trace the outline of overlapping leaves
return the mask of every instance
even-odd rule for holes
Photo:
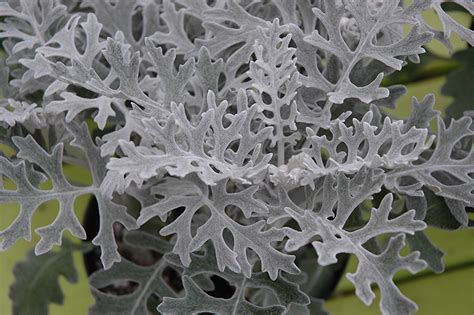
[[[0,203],[20,203],[19,215],[11,225],[0,233],[1,242],[0,247],[3,251],[10,247],[20,238],[31,240],[31,220],[34,213],[41,204],[50,200],[58,200],[60,208],[58,215],[53,223],[35,230],[41,238],[35,249],[35,253],[39,255],[49,251],[55,244],[60,245],[63,232],[67,229],[73,235],[82,239],[86,239],[86,233],[74,212],[74,202],[77,197],[87,194],[93,194],[99,203],[100,221],[100,229],[98,235],[94,238],[93,243],[101,247],[103,264],[107,268],[120,259],[116,248],[112,226],[114,222],[119,222],[130,228],[136,227],[135,221],[126,211],[125,207],[114,203],[102,194],[100,187],[105,175],[105,160],[100,157],[99,150],[91,140],[86,126],[69,125],[68,129],[74,136],[73,145],[81,149],[84,153],[92,172],[94,181],[90,187],[79,187],[71,184],[66,178],[63,172],[63,143],[57,144],[49,155],[31,136],[23,137],[14,137],[13,141],[18,149],[17,157],[23,159],[18,162],[10,161],[6,158],[0,156],[0,174],[14,182],[16,189],[12,190],[3,187],[0,191]],[[51,189],[41,189],[38,185],[48,177],[53,185]],[[41,172],[35,170],[30,166],[34,164],[40,168]]]
[[[0,16],[6,17],[7,21],[0,23],[0,38],[6,38],[15,41],[12,49],[12,53],[17,53],[26,49],[32,49],[36,46],[42,45],[48,40],[51,35],[51,28],[56,23],[65,15],[66,7],[62,5],[56,0],[37,0],[31,1],[25,0],[17,1],[17,5],[12,7],[9,3],[5,2],[0,3]]]
[[[381,291],[380,307],[384,314],[407,314],[415,312],[418,307],[403,295],[396,286],[392,279],[396,272],[402,269],[407,269],[413,273],[425,268],[426,263],[419,259],[419,253],[415,252],[403,257],[398,253],[404,245],[405,233],[411,234],[425,228],[426,224],[422,221],[414,219],[415,211],[411,210],[394,218],[389,217],[393,197],[390,193],[384,197],[378,209],[372,209],[369,220],[360,228],[349,231],[344,228],[348,219],[362,202],[380,190],[383,182],[383,175],[365,168],[357,173],[352,179],[341,173],[335,179],[330,174],[325,178],[322,191],[325,197],[318,211],[300,209],[296,207],[286,208],[287,213],[299,224],[301,231],[287,229],[289,240],[286,246],[287,250],[295,250],[310,242],[315,235],[319,236],[321,241],[313,241],[312,244],[318,255],[318,264],[327,265],[337,261],[337,253],[352,253],[358,258],[358,268],[356,273],[347,275],[348,279],[355,284],[357,296],[366,304],[370,304],[376,296],[370,287],[372,283],[376,283]],[[374,238],[385,233],[402,233],[391,237],[384,251],[378,254],[372,252],[362,245]]]
[[[285,147],[287,143],[294,144],[299,135],[296,131],[296,124],[297,106],[294,98],[299,87],[298,74],[293,56],[296,49],[288,47],[292,35],[287,35],[282,39],[279,38],[288,30],[284,27],[278,26],[278,20],[275,20],[267,35],[265,30],[259,27],[260,39],[256,41],[254,48],[256,56],[256,61],[250,63],[249,77],[253,81],[250,92],[257,105],[259,110],[263,115],[262,119],[267,126],[273,126],[273,133],[270,139],[271,141],[270,146],[278,145],[278,165],[284,164],[285,159]]]
[[[289,281],[283,277],[273,280],[263,273],[256,273],[251,278],[247,278],[238,273],[230,272],[223,272],[218,269],[218,264],[216,261],[216,254],[210,246],[206,247],[204,255],[193,254],[191,264],[183,271],[183,283],[185,291],[185,296],[180,298],[175,298],[167,297],[157,309],[163,313],[176,312],[179,314],[185,314],[201,312],[212,312],[220,314],[249,314],[260,313],[283,314],[289,310],[291,304],[305,305],[309,303],[308,297],[299,289],[297,285]],[[203,276],[217,275],[229,282],[229,284],[236,287],[234,294],[228,299],[214,298],[207,294],[199,284],[199,282],[192,278],[200,275]],[[249,289],[258,289],[264,296],[260,298],[265,301],[270,301],[269,305],[260,306],[257,302],[246,296]],[[179,260],[170,255],[167,260],[179,266]]]
[[[310,302],[285,273],[298,273],[294,256],[287,253],[312,243],[321,265],[333,264],[340,253],[353,253],[359,260],[357,272],[348,275],[362,301],[369,305],[375,297],[370,285],[377,284],[381,292],[381,310],[388,314],[413,313],[417,307],[394,286],[393,275],[402,268],[416,273],[428,263],[433,270],[442,271],[441,254],[422,233],[426,223],[453,228],[470,224],[466,210],[474,205],[474,157],[472,120],[466,117],[451,122],[448,128],[439,118],[437,137],[430,136],[429,123],[435,115],[432,96],[413,102],[413,114],[405,121],[393,121],[377,108],[381,106],[395,107],[395,100],[406,91],[402,86],[381,87],[383,77],[410,62],[417,62],[425,44],[434,37],[449,47],[448,38],[453,31],[472,45],[473,35],[445,12],[440,0],[414,0],[406,7],[399,1],[227,0],[101,1],[13,0],[0,5],[0,36],[7,56],[0,83],[5,99],[0,105],[1,141],[19,150],[13,158],[0,157],[0,203],[20,203],[20,213],[11,226],[0,232],[1,248],[6,250],[19,238],[31,239],[31,218],[41,204],[53,200],[59,201],[59,211],[54,223],[36,230],[41,238],[34,251],[41,255],[60,243],[64,229],[83,239],[86,234],[74,212],[74,202],[80,195],[93,194],[99,205],[100,229],[93,242],[101,247],[104,270],[91,277],[96,304],[90,312],[146,314],[148,304],[156,295],[162,302],[158,311],[173,313],[213,312],[218,313],[290,313]],[[136,198],[141,207],[138,223],[143,225],[158,215],[161,238],[137,234],[133,247],[168,254],[146,267],[120,260],[112,226],[117,221],[132,230],[137,224],[118,201],[129,201],[127,193]],[[88,164],[94,183],[86,187],[73,185],[64,175],[63,163]],[[220,276],[238,289],[229,299],[216,299],[207,293],[212,286],[210,275]],[[139,284],[131,294],[119,297],[106,294],[103,288],[124,279]],[[91,113],[103,139],[94,144],[87,128],[72,121],[88,120]],[[432,30],[420,14],[432,7],[440,18],[443,30]],[[382,186],[406,201],[401,211],[392,211],[392,193],[378,199]],[[172,265],[185,290],[173,287],[164,270]],[[400,257],[406,234],[411,248],[422,252]],[[376,194],[376,208],[364,213],[363,202]],[[435,199],[450,208],[437,207],[436,214],[426,206]],[[382,251],[376,248],[382,235],[391,236]],[[472,13],[474,8],[469,1],[456,0],[461,7]],[[52,301],[61,301],[54,281]],[[288,226],[291,218],[300,226],[299,231]],[[59,270],[74,279],[70,270]]]
[[[154,139],[156,147],[137,147],[132,143],[124,141],[120,142],[121,147],[126,156],[121,158],[112,158],[107,166],[110,171],[108,176],[114,181],[117,189],[121,192],[133,182],[140,185],[145,181],[165,171],[174,176],[184,177],[189,174],[197,174],[204,183],[212,185],[223,179],[233,179],[248,184],[253,176],[263,170],[271,155],[261,155],[261,143],[248,141],[253,137],[257,138],[271,131],[267,128],[255,133],[249,131],[249,124],[256,112],[255,106],[241,111],[234,115],[227,113],[229,104],[226,100],[217,105],[213,92],[208,92],[208,110],[202,114],[201,119],[197,125],[193,125],[187,117],[183,105],[171,104],[171,115],[164,126],[160,125],[154,118],[143,120],[147,131]],[[243,138],[235,152],[231,146],[238,142]]]
[[[317,136],[311,129],[307,128],[309,147],[301,154],[293,156],[289,164],[278,168],[270,167],[271,179],[276,183],[287,183],[294,182],[290,185],[304,184],[314,186],[314,180],[328,174],[345,173],[356,173],[364,167],[374,168],[397,169],[419,159],[420,155],[429,148],[433,139],[427,136],[427,129],[419,129],[413,126],[408,129],[402,121],[392,121],[387,116],[379,128],[372,124],[373,112],[367,112],[361,120],[354,119],[351,127],[338,120],[333,121],[329,129],[330,135]]]
[[[191,262],[191,253],[201,248],[207,241],[211,241],[215,249],[218,269],[223,272],[228,267],[231,271],[243,273],[246,277],[251,278],[254,261],[248,254],[247,249],[251,249],[258,257],[263,272],[267,272],[271,279],[275,280],[280,270],[292,273],[297,273],[298,269],[294,263],[294,257],[280,252],[270,244],[283,240],[284,234],[280,229],[273,228],[267,229],[264,220],[249,221],[245,226],[233,218],[241,211],[248,220],[253,215],[262,215],[268,212],[266,205],[260,200],[255,199],[254,194],[259,189],[256,185],[240,191],[232,192],[227,191],[228,180],[222,180],[209,187],[196,178],[192,176],[180,181],[170,179],[155,187],[154,193],[165,196],[162,200],[143,209],[137,223],[142,224],[155,216],[159,216],[162,221],[166,221],[171,212],[181,207],[185,208],[184,212],[160,231],[163,236],[174,234],[178,235],[172,252],[178,254],[182,263],[187,267]],[[233,244],[228,244],[224,236],[224,230],[228,230],[232,234]],[[203,212],[211,216],[207,219],[203,218]],[[177,188],[183,186],[182,190]],[[197,229],[194,235],[193,230]],[[174,185],[175,189],[171,189]]]
[[[329,100],[334,103],[341,103],[348,98],[358,98],[365,103],[384,98],[388,96],[388,89],[379,87],[383,76],[383,72],[378,73],[371,83],[364,86],[358,86],[351,82],[351,73],[358,62],[365,58],[372,58],[379,61],[389,67],[400,71],[403,63],[399,57],[419,54],[424,52],[422,45],[431,40],[432,34],[428,32],[419,32],[419,27],[416,26],[416,16],[428,5],[417,0],[410,6],[404,9],[399,6],[397,1],[382,1],[380,7],[370,10],[368,1],[345,1],[340,5],[325,0],[324,12],[319,8],[314,8],[313,12],[325,27],[327,34],[327,39],[317,31],[303,38],[308,43],[336,57],[341,66],[340,74],[337,78],[336,84],[328,91]],[[349,13],[355,24],[355,30],[357,37],[355,47],[350,47],[343,37],[340,31],[340,23]],[[394,27],[405,24],[413,26],[408,34],[404,37]],[[392,35],[388,43],[376,36],[382,32],[388,33]]]
[[[438,119],[438,133],[436,147],[427,158],[423,159],[418,163],[405,166],[389,173],[386,181],[386,185],[394,190],[413,197],[424,197],[424,192],[420,189],[424,186],[433,191],[436,195],[444,197],[449,209],[459,222],[466,226],[468,223],[468,217],[465,208],[474,206],[474,179],[472,175],[472,166],[474,162],[474,148],[472,144],[474,133],[472,129],[472,119],[469,117],[464,117],[458,120],[452,120],[450,125],[447,129],[442,119]],[[456,144],[467,143],[464,147],[455,150]]]
[[[131,261],[124,259],[113,265],[111,269],[98,271],[90,277],[91,291],[97,302],[90,308],[90,314],[111,314],[124,313],[132,315],[144,314],[148,314],[148,302],[152,295],[156,295],[161,299],[164,297],[173,297],[177,295],[174,289],[167,283],[166,278],[163,274],[165,269],[171,265],[163,258],[160,258],[149,266],[139,265]],[[131,232],[125,235],[125,243],[129,246],[133,246],[143,256],[152,256],[151,250],[160,255],[166,254],[170,249],[168,243],[159,238],[143,232]],[[119,296],[108,293],[100,290],[115,284],[123,283],[129,281],[133,281],[139,285],[131,293]]]

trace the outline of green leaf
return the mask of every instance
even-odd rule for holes
[[[420,259],[424,260],[427,262],[430,269],[437,273],[442,273],[444,270],[444,264],[442,259],[445,254],[433,244],[423,231],[418,231],[413,235],[407,235],[406,238],[408,244],[413,251],[420,251]]]
[[[462,66],[460,69],[449,74],[446,81],[445,85],[442,87],[441,92],[446,95],[453,97],[453,100],[446,110],[446,120],[448,121],[453,118],[456,119],[462,117],[464,112],[471,109],[472,110],[474,95],[474,89],[465,87],[471,82],[474,77],[474,49],[466,49],[468,50],[461,51],[453,55],[453,59],[461,62]]]
[[[48,306],[50,303],[63,304],[64,296],[59,283],[59,277],[64,276],[71,283],[77,282],[78,278],[72,255],[73,251],[88,249],[83,245],[76,245],[64,238],[63,244],[59,251],[55,252],[49,252],[43,255],[36,256],[33,250],[29,252],[25,261],[17,263],[14,269],[15,282],[11,285],[9,295],[12,301],[12,311],[13,315],[33,315],[48,314]]]

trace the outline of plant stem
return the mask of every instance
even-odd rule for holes
[[[344,272],[346,266],[348,262],[350,255],[348,254],[339,254],[338,257],[338,262],[327,266],[319,266],[309,279],[309,283],[307,293],[311,296],[316,298],[327,299],[330,297],[336,288]]]

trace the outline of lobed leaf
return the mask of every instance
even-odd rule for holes
[[[247,278],[251,278],[254,261],[250,260],[247,249],[251,249],[260,259],[262,272],[267,272],[272,280],[277,279],[279,269],[291,273],[297,273],[298,269],[294,263],[294,257],[282,253],[275,249],[271,244],[283,240],[284,234],[280,229],[272,228],[266,230],[264,221],[258,221],[244,225],[236,221],[233,216],[225,210],[229,207],[233,209],[234,215],[239,208],[247,219],[254,214],[265,214],[268,210],[263,202],[254,198],[257,187],[253,186],[244,190],[230,193],[226,191],[227,181],[223,180],[210,187],[195,178],[191,177],[180,181],[172,180],[165,181],[162,185],[155,186],[155,193],[165,195],[162,200],[155,204],[142,209],[138,222],[141,225],[155,216],[159,216],[161,220],[165,222],[170,212],[184,206],[184,212],[160,231],[162,236],[176,234],[177,238],[173,249],[174,253],[178,254],[183,265],[188,266],[191,262],[191,253],[201,248],[207,241],[211,241],[215,249],[218,268],[222,273],[227,267],[234,272],[243,273]],[[187,192],[184,196],[169,188],[169,185],[178,185],[182,182],[187,186]],[[226,229],[233,235],[233,245],[229,245],[224,238],[223,233]],[[202,222],[198,221],[199,213],[205,209],[209,211],[210,217]],[[192,224],[198,222],[196,234],[192,234]],[[160,190],[164,187],[164,191]]]
[[[371,7],[368,1],[357,1],[345,1],[341,4],[329,1],[324,1],[325,13],[319,8],[313,8],[313,12],[325,27],[328,39],[316,30],[309,36],[305,36],[304,40],[310,44],[336,57],[342,68],[336,80],[336,84],[332,86],[322,78],[317,69],[313,66],[312,76],[326,84],[329,100],[333,103],[341,103],[348,98],[357,98],[366,103],[387,97],[389,92],[384,88],[379,88],[383,74],[378,72],[375,78],[364,87],[357,86],[351,80],[351,73],[356,65],[364,58],[371,58],[379,61],[391,68],[401,70],[403,62],[399,57],[419,54],[424,52],[422,46],[432,39],[432,33],[428,32],[419,33],[416,17],[425,7],[416,1],[410,6],[406,8],[401,8],[396,1],[385,1],[379,6]],[[340,25],[346,17],[346,11],[351,17],[355,28],[353,36],[355,36],[353,44],[346,42],[340,31]],[[394,29],[396,25],[405,25],[413,25],[408,35],[404,36]]]
[[[42,45],[50,38],[50,28],[62,18],[66,12],[66,7],[55,0],[20,0],[12,7],[9,3],[5,2],[0,3],[0,17],[7,17],[0,25],[0,38],[14,39],[15,42],[12,48],[12,53],[16,53]]]
[[[383,198],[378,209],[372,208],[369,219],[361,228],[349,231],[345,227],[348,219],[362,202],[379,190],[384,178],[371,171],[359,171],[351,180],[340,172],[335,183],[330,174],[324,180],[323,192],[326,196],[333,195],[331,199],[324,199],[319,212],[304,210],[298,207],[286,208],[287,213],[299,224],[302,232],[287,228],[289,240],[286,246],[286,250],[295,250],[310,242],[315,235],[320,236],[320,241],[311,241],[318,255],[318,264],[325,265],[336,263],[338,253],[352,253],[358,258],[358,267],[355,273],[346,275],[355,286],[357,295],[365,304],[369,305],[375,297],[370,285],[375,282],[381,291],[380,309],[383,314],[407,314],[415,312],[417,308],[416,304],[405,297],[396,286],[392,279],[396,272],[402,269],[407,269],[413,273],[417,272],[426,267],[426,263],[419,259],[419,252],[414,252],[404,257],[399,256],[399,252],[404,245],[405,239],[404,233],[412,234],[425,228],[426,224],[422,221],[414,219],[415,211],[411,210],[393,218],[389,217],[393,199],[393,195],[389,194]],[[402,233],[391,237],[384,251],[379,254],[373,253],[363,245],[375,237],[387,233]]]
[[[262,114],[262,120],[268,126],[273,126],[273,132],[270,138],[270,146],[273,147],[278,143],[278,165],[282,165],[285,160],[284,154],[286,144],[294,145],[299,136],[296,131],[296,117],[298,113],[296,102],[293,100],[299,87],[298,76],[294,56],[295,49],[288,47],[292,35],[286,35],[283,39],[279,38],[287,31],[287,28],[278,26],[279,21],[275,20],[267,32],[259,26],[260,39],[257,39],[254,46],[254,50],[256,55],[256,60],[250,63],[249,76],[253,82],[251,86],[250,94],[255,101],[258,109]],[[286,114],[284,117],[282,113]]]
[[[277,280],[273,280],[263,273],[256,273],[251,278],[247,278],[238,273],[230,272],[223,272],[219,269],[216,260],[216,254],[211,247],[207,247],[204,255],[193,254],[191,264],[183,271],[183,283],[185,292],[185,296],[180,298],[174,298],[168,297],[164,298],[163,303],[159,305],[158,310],[166,313],[170,312],[180,314],[185,314],[201,312],[213,312],[219,314],[252,314],[256,313],[261,314],[282,314],[293,305],[304,306],[309,303],[309,299],[299,288],[296,284],[281,276]],[[217,275],[229,282],[229,284],[236,287],[235,293],[229,299],[217,298],[212,297],[203,290],[195,279],[200,275]],[[260,290],[265,296],[269,295],[273,297],[267,305],[261,306],[256,304],[252,299],[248,300],[246,296],[249,289]],[[166,259],[173,263],[179,265],[179,259],[169,255]]]
[[[54,244],[61,245],[62,234],[66,229],[73,235],[81,239],[86,239],[86,234],[74,212],[74,202],[77,197],[86,194],[93,194],[99,203],[100,223],[99,232],[92,242],[96,245],[100,245],[102,252],[101,258],[105,267],[109,268],[114,261],[120,260],[116,247],[112,228],[113,222],[120,222],[130,229],[136,226],[133,218],[126,213],[126,208],[115,203],[104,197],[100,189],[100,185],[105,175],[105,160],[100,157],[99,150],[91,140],[86,126],[69,125],[68,129],[75,137],[72,144],[82,149],[90,166],[94,181],[93,185],[88,187],[73,186],[65,177],[63,171],[63,143],[57,144],[50,155],[40,147],[31,135],[24,138],[20,137],[14,137],[13,142],[19,150],[17,157],[23,159],[18,163],[13,163],[4,157],[0,157],[0,174],[16,183],[16,190],[9,190],[4,188],[0,189],[0,203],[20,203],[20,212],[14,222],[7,228],[0,232],[1,243],[0,247],[3,251],[10,247],[20,238],[31,240],[31,220],[34,213],[39,206],[46,201],[58,199],[60,208],[57,218],[50,225],[36,229],[41,238],[35,248],[35,253],[39,255],[50,251]],[[32,179],[34,175],[32,168],[27,167],[25,161],[37,165],[51,181],[53,187],[48,190],[40,189]]]
[[[419,159],[421,154],[429,148],[434,138],[427,138],[427,130],[414,127],[407,129],[402,121],[392,121],[387,117],[383,120],[383,124],[379,129],[372,124],[373,112],[368,111],[360,121],[354,118],[350,127],[338,120],[333,121],[329,129],[331,136],[330,140],[326,135],[318,136],[311,129],[307,129],[310,145],[303,153],[292,158],[293,164],[278,168],[270,167],[271,178],[274,183],[291,182],[314,186],[313,180],[329,174],[342,173],[350,174],[358,172],[364,167],[391,169],[400,169]],[[340,147],[344,146],[345,150],[341,152]]]
[[[51,252],[38,256],[32,251],[28,252],[26,260],[16,264],[13,271],[15,277],[15,281],[10,287],[9,295],[13,302],[12,311],[12,315],[33,314],[48,314],[49,303],[63,304],[64,300],[64,296],[59,281],[60,277],[64,276],[68,282],[73,283],[77,282],[78,278],[72,255],[74,251],[86,249],[83,246],[74,244],[66,239],[59,251]]]
[[[417,197],[425,196],[421,189],[424,186],[433,191],[436,195],[444,197],[450,211],[457,219],[460,223],[466,226],[468,223],[468,217],[465,208],[474,206],[474,178],[470,176],[474,159],[474,149],[471,144],[464,150],[459,150],[457,158],[454,154],[453,151],[457,143],[464,138],[471,139],[474,134],[473,130],[471,129],[472,121],[470,117],[464,117],[458,120],[452,120],[451,125],[447,128],[442,120],[438,117],[438,133],[436,146],[428,158],[420,163],[404,166],[389,173],[386,180],[386,187],[407,195]]]
[[[161,298],[169,296],[173,297],[177,294],[170,285],[163,274],[166,268],[171,265],[162,258],[156,262],[148,266],[141,266],[126,259],[114,264],[109,270],[100,270],[91,275],[89,281],[91,285],[91,289],[96,302],[89,310],[90,314],[111,314],[124,313],[132,315],[149,314],[147,303],[152,296],[157,296]],[[162,240],[149,234],[141,232],[126,234],[124,243],[134,246],[134,250],[138,252],[142,249],[153,250],[161,254],[165,253],[170,249],[168,244]],[[115,284],[131,281],[139,285],[131,293],[124,295],[115,295],[99,290]]]
[[[260,156],[261,145],[257,143],[245,142],[241,142],[236,152],[232,150],[231,146],[242,138],[241,133],[254,134],[256,138],[261,134],[271,131],[267,128],[260,131],[256,134],[243,128],[250,128],[247,122],[257,112],[255,107],[241,111],[234,115],[226,114],[226,110],[230,106],[225,100],[217,106],[213,92],[208,92],[208,110],[202,114],[200,122],[195,126],[187,118],[184,107],[172,104],[171,115],[163,127],[154,118],[142,120],[148,133],[154,137],[154,142],[158,148],[138,147],[129,142],[121,141],[120,145],[126,156],[121,158],[112,158],[106,167],[110,170],[109,175],[117,179],[115,187],[122,190],[134,182],[139,185],[164,171],[173,176],[183,177],[189,174],[197,174],[204,183],[212,185],[223,179],[233,179],[246,183],[250,183],[249,179],[255,174],[263,170],[271,155]]]

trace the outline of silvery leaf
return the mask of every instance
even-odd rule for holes
[[[351,179],[341,173],[337,176],[337,180],[332,179],[331,175],[326,177],[324,187],[325,193],[334,195],[335,203],[324,203],[319,212],[304,210],[298,207],[286,208],[287,213],[300,225],[301,232],[291,229],[287,229],[289,240],[286,246],[287,250],[295,250],[310,242],[315,235],[319,235],[322,240],[311,242],[318,255],[318,264],[325,265],[336,263],[338,253],[352,253],[358,258],[358,267],[356,272],[347,275],[348,279],[355,285],[357,296],[368,306],[376,296],[371,288],[371,283],[376,283],[381,292],[380,308],[383,314],[407,314],[415,312],[417,308],[416,304],[405,297],[396,286],[392,279],[398,270],[407,269],[413,273],[417,272],[426,267],[426,263],[419,259],[419,252],[414,252],[404,257],[400,256],[399,252],[404,245],[405,239],[404,233],[412,234],[427,227],[424,222],[414,219],[415,211],[411,210],[393,218],[389,217],[391,210],[393,195],[389,194],[384,197],[378,209],[373,208],[370,213],[370,217],[366,224],[358,229],[349,231],[344,228],[349,217],[364,200],[368,198],[382,186],[383,178],[369,170],[358,173]],[[401,233],[391,237],[384,251],[378,255],[361,246],[373,238],[387,233]]]
[[[35,253],[39,255],[50,251],[54,244],[61,245],[62,233],[67,230],[77,237],[83,239],[87,238],[85,232],[74,212],[74,202],[77,197],[87,194],[94,194],[99,205],[100,221],[100,230],[92,242],[102,248],[101,258],[105,268],[109,268],[114,261],[119,261],[120,257],[117,252],[112,228],[113,222],[120,222],[130,229],[135,227],[135,220],[126,213],[125,207],[116,204],[103,196],[100,190],[100,186],[105,174],[105,160],[100,157],[99,150],[91,140],[85,125],[79,127],[71,124],[68,128],[75,138],[72,144],[82,149],[85,154],[93,176],[94,182],[92,186],[82,187],[72,185],[65,177],[63,171],[63,143],[54,146],[51,155],[40,147],[31,135],[24,138],[20,137],[14,137],[13,142],[19,150],[17,157],[21,159],[19,163],[13,163],[4,157],[0,157],[1,171],[2,175],[15,182],[17,189],[13,190],[4,189],[0,190],[0,203],[20,203],[20,212],[14,222],[0,233],[1,242],[0,249],[5,250],[13,245],[19,237],[31,241],[31,219],[38,206],[48,200],[58,200],[60,205],[58,216],[52,224],[37,229],[36,232],[40,235],[41,239],[35,247]],[[30,181],[30,169],[26,167],[25,161],[37,165],[52,182],[53,188],[49,190],[40,189]]]
[[[338,78],[337,82],[328,95],[331,102],[336,103],[342,103],[346,98],[355,97],[366,103],[389,96],[388,91],[379,87],[383,74],[379,73],[375,79],[364,87],[355,86],[350,78],[350,74],[356,64],[364,58],[372,58],[381,62],[392,68],[401,70],[403,61],[396,57],[413,55],[425,52],[421,46],[431,40],[432,34],[427,32],[421,33],[416,25],[416,16],[425,7],[414,4],[404,9],[398,6],[398,1],[383,2],[381,7],[371,11],[367,1],[346,1],[342,4],[330,1],[324,1],[325,13],[319,8],[313,8],[313,12],[325,27],[328,39],[317,31],[304,38],[308,43],[336,57],[342,66],[341,74]],[[339,29],[340,22],[345,18],[346,12],[350,14],[356,23],[357,31],[357,38],[353,48],[345,41]],[[399,32],[399,36],[392,36],[388,43],[383,43],[381,39],[376,39],[376,34],[398,31],[391,26],[394,24],[404,24],[413,25],[408,35],[404,36]]]
[[[260,156],[260,143],[250,143],[248,138],[243,140],[236,153],[228,146],[242,138],[241,133],[254,134],[255,138],[260,134],[266,134],[270,131],[267,127],[256,134],[244,129],[249,128],[248,122],[256,113],[256,106],[233,115],[227,114],[226,110],[230,105],[225,100],[217,106],[213,92],[208,92],[208,110],[202,114],[201,119],[197,125],[193,125],[187,118],[184,107],[173,104],[171,108],[172,114],[163,127],[154,119],[143,119],[148,134],[153,135],[156,145],[161,149],[138,146],[126,141],[120,141],[121,147],[126,156],[121,158],[112,158],[107,166],[110,171],[108,176],[120,177],[115,183],[116,187],[127,187],[133,182],[140,185],[145,181],[157,175],[165,169],[170,175],[181,177],[195,173],[207,184],[213,185],[218,181],[227,178],[249,183],[253,176],[264,169],[271,155]]]
[[[264,203],[254,198],[258,186],[252,186],[244,190],[235,192],[228,192],[226,186],[228,182],[224,180],[217,183],[213,186],[209,187],[196,178],[191,177],[188,181],[180,180],[189,187],[186,195],[177,195],[168,185],[179,185],[180,181],[170,179],[162,184],[165,190],[161,192],[161,185],[155,186],[155,193],[164,195],[164,199],[155,204],[142,209],[137,223],[142,224],[158,215],[162,221],[166,220],[170,213],[180,207],[184,207],[184,212],[160,231],[161,236],[176,234],[177,238],[173,250],[179,257],[184,266],[189,266],[191,262],[191,253],[201,248],[207,241],[211,241],[215,249],[218,269],[222,272],[227,268],[234,272],[242,273],[248,278],[252,276],[253,262],[249,259],[247,249],[251,249],[258,257],[261,263],[262,272],[267,272],[272,280],[277,279],[279,270],[297,274],[298,270],[294,263],[294,257],[280,252],[271,246],[272,242],[280,241],[284,236],[282,230],[274,228],[267,229],[263,220],[247,225],[242,225],[226,212],[226,208],[230,207],[235,211],[241,211],[247,219],[253,214],[265,214],[268,210]],[[199,225],[195,235],[192,234],[192,223],[198,220],[200,209],[206,207],[210,213],[210,217]],[[223,237],[224,230],[229,230],[233,237],[233,245],[229,245]]]
[[[309,303],[308,297],[299,289],[297,284],[293,283],[284,277],[279,277],[276,281],[272,280],[265,273],[256,273],[251,278],[247,278],[240,274],[228,271],[224,273],[218,269],[214,250],[208,246],[204,255],[192,254],[192,261],[188,268],[184,268],[183,277],[185,296],[180,298],[175,298],[167,297],[163,299],[163,303],[159,305],[158,310],[164,313],[168,313],[187,314],[199,312],[211,312],[219,314],[229,314],[233,313],[238,314],[282,314],[293,305],[303,306]],[[204,274],[211,275],[216,275],[226,280],[231,285],[236,287],[235,293],[229,299],[216,298],[212,297],[205,292],[194,279],[195,276]],[[245,298],[245,291],[249,288],[255,288],[264,292],[266,296],[270,295],[272,299],[267,298],[267,305],[261,306],[251,300],[250,301]],[[166,258],[172,263],[179,265],[179,258],[170,255]]]
[[[49,113],[58,114],[62,112],[67,112],[66,117],[65,116],[66,122],[70,122],[81,112],[92,109],[96,109],[97,113],[95,114],[94,119],[100,129],[104,129],[108,118],[116,115],[114,110],[112,108],[112,99],[102,96],[93,99],[83,98],[69,92],[63,92],[60,96],[64,99],[51,102],[46,106],[46,112]]]
[[[38,129],[46,125],[43,116],[43,109],[39,107],[35,104],[29,104],[25,102],[21,102],[10,99],[5,105],[0,104],[0,122],[5,123],[11,127],[18,123],[23,124],[29,124],[33,127]]]
[[[167,43],[176,48],[177,53],[182,54],[190,54],[195,49],[194,45],[190,40],[184,28],[184,15],[185,9],[182,8],[176,11],[175,4],[169,0],[165,0],[163,4],[163,12],[160,16],[165,23],[167,27],[167,32],[159,31],[148,37],[148,38],[159,44]]]
[[[153,294],[161,298],[168,296],[174,297],[177,296],[176,292],[171,288],[163,274],[166,268],[169,268],[170,264],[162,258],[148,266],[142,266],[125,259],[115,264],[109,270],[100,270],[91,275],[89,279],[91,286],[92,293],[96,301],[94,305],[89,309],[90,314],[113,314],[124,313],[132,315],[144,315],[149,314],[147,304]],[[125,234],[124,240],[127,245],[134,247],[134,251],[142,256],[146,256],[149,252],[139,250],[153,250],[161,254],[165,254],[170,249],[168,243],[161,239],[146,233],[137,231]],[[132,281],[139,285],[131,294],[121,295],[116,295],[99,291],[101,289],[111,285],[116,285],[128,281]]]
[[[459,150],[460,156],[456,157],[452,156],[454,147],[461,139],[466,138],[472,139],[474,132],[471,128],[472,121],[470,117],[464,117],[458,120],[452,120],[450,125],[447,129],[441,118],[438,118],[438,134],[435,148],[427,159],[422,163],[418,163],[415,165],[410,164],[394,170],[388,174],[386,181],[386,186],[396,191],[413,196],[423,197],[423,192],[419,191],[423,185],[433,191],[436,195],[444,197],[451,213],[464,225],[468,225],[468,216],[464,208],[474,206],[474,192],[472,188],[474,184],[474,179],[470,175],[474,161],[474,148],[472,144],[465,150]],[[405,181],[408,177],[412,180]]]
[[[132,46],[134,51],[139,51],[144,45],[144,39],[156,32],[159,26],[159,6],[153,1],[127,0],[112,1],[110,0],[87,0],[81,2],[81,7],[88,8],[92,8],[100,23],[104,25],[104,30],[113,38],[118,32],[122,33],[126,43]],[[139,25],[133,21],[133,15],[137,13],[141,15],[141,20]],[[139,32],[139,36],[135,35]]]
[[[311,129],[307,129],[310,146],[300,155],[298,164],[280,166],[278,169],[270,166],[271,178],[274,182],[285,182],[289,180],[298,182],[304,185],[314,185],[313,180],[328,174],[343,173],[354,173],[360,171],[363,167],[397,169],[401,168],[419,159],[420,155],[428,149],[433,139],[427,136],[427,130],[413,127],[407,130],[402,121],[392,121],[387,117],[383,120],[383,124],[379,129],[372,124],[373,112],[368,111],[360,121],[353,118],[352,126],[348,127],[345,123],[338,120],[333,121],[329,129],[333,137],[329,138],[325,135],[319,137]],[[346,151],[338,151],[341,145],[345,145]],[[329,156],[325,159],[325,151]],[[288,176],[293,179],[284,179]]]
[[[444,11],[441,5],[442,1],[440,0],[435,0],[432,5],[438,16],[441,22],[444,32],[444,38],[448,40],[452,32],[454,32],[458,34],[460,38],[461,38],[467,42],[472,46],[474,46],[474,31],[467,28],[463,26],[455,20],[449,15]],[[469,14],[474,15],[474,2],[467,0],[456,0],[452,2],[454,2],[461,6],[468,11]]]
[[[0,16],[6,18],[0,25],[0,38],[8,38],[17,40],[11,51],[14,54],[26,49],[32,49],[36,46],[44,45],[50,35],[49,31],[51,26],[63,17],[66,12],[66,6],[59,4],[57,0],[36,0],[32,1],[24,0],[20,0],[17,7],[11,7],[9,3],[5,2],[0,3]]]
[[[176,49],[171,49],[164,53],[161,48],[155,48],[150,40],[145,40],[147,52],[151,58],[151,61],[160,79],[160,85],[164,95],[162,96],[161,101],[165,107],[169,107],[171,102],[180,103],[184,103],[187,94],[186,87],[194,73],[195,69],[195,63],[193,58],[187,60],[187,62],[179,67],[178,71],[175,71],[174,66],[174,62],[176,58]]]
[[[260,39],[256,40],[254,47],[256,57],[256,61],[250,63],[249,77],[253,80],[250,93],[255,102],[265,124],[273,127],[273,133],[270,138],[271,141],[270,146],[278,146],[278,165],[284,164],[285,158],[284,154],[286,144],[294,145],[296,140],[299,136],[296,131],[296,117],[298,113],[296,103],[294,99],[300,85],[298,81],[298,75],[295,63],[294,55],[295,49],[288,47],[292,35],[286,35],[283,39],[279,38],[288,30],[284,27],[278,26],[278,20],[274,20],[272,27],[267,30],[257,27],[260,34]],[[281,116],[286,110],[288,113],[287,117]]]

